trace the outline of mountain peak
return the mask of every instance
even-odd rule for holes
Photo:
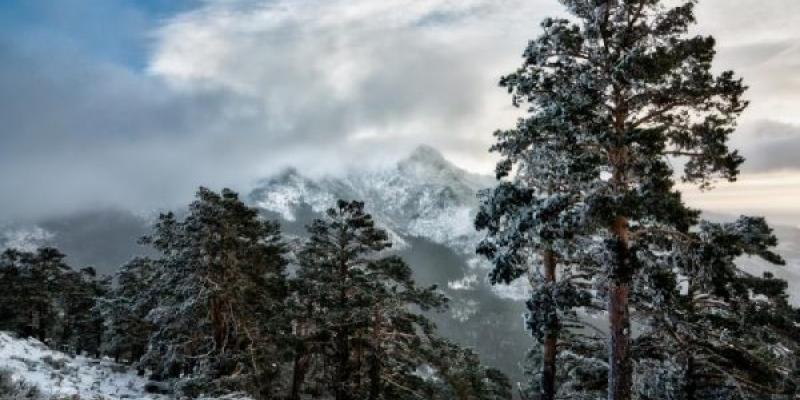
[[[427,160],[442,161],[446,161],[440,151],[433,147],[429,145],[424,144],[420,144],[412,151],[408,157],[408,159],[413,160]]]
[[[407,165],[428,166],[438,170],[451,169],[456,167],[445,158],[440,151],[431,146],[422,144],[416,147],[405,159],[400,162],[400,166]]]

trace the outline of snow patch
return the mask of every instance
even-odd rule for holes
[[[0,332],[0,366],[10,371],[13,381],[22,380],[39,389],[45,396],[72,396],[88,399],[118,399],[165,400],[169,397],[145,393],[143,388],[148,381],[126,366],[115,363],[109,359],[96,359],[80,356],[72,357],[60,352],[49,349],[46,345],[36,339],[18,339],[5,332]]]
[[[448,282],[448,287],[452,290],[473,290],[477,287],[478,283],[478,279],[476,274],[469,274],[458,280]]]
[[[523,279],[518,279],[509,284],[499,284],[491,286],[492,290],[498,297],[511,300],[521,301],[529,298],[531,290],[527,280]]]
[[[0,249],[7,248],[11,248],[31,252],[44,245],[52,239],[54,235],[50,232],[37,226],[22,228],[13,228],[0,232]]]

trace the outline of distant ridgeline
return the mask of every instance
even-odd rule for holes
[[[333,398],[338,399],[455,399],[510,399],[511,383],[500,371],[482,365],[476,353],[437,334],[435,324],[421,312],[447,309],[449,300],[436,286],[419,286],[404,259],[385,252],[392,245],[387,231],[378,227],[359,201],[338,201],[308,226],[307,238],[290,244],[282,237],[278,224],[260,217],[258,209],[246,205],[229,189],[218,193],[201,188],[185,216],[179,217],[171,213],[161,215],[143,242],[158,251],[156,256],[136,258],[122,266],[113,280],[97,277],[92,269],[72,270],[57,249],[43,248],[34,251],[6,250],[0,256],[0,329],[25,337],[32,337],[68,353],[87,353],[96,357],[106,356],[136,368],[154,383],[148,386],[171,396],[194,398],[243,393],[255,399]],[[25,373],[13,379],[25,381]]]

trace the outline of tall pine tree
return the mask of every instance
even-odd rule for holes
[[[314,221],[308,228],[310,236],[298,255],[299,270],[292,284],[294,288],[296,348],[291,399],[299,399],[304,394],[319,398],[386,400],[391,399],[446,398],[498,400],[510,398],[507,379],[498,371],[482,366],[476,354],[437,337],[433,324],[422,312],[443,308],[447,301],[435,287],[419,287],[413,279],[411,269],[401,258],[386,253],[391,244],[386,231],[378,227],[359,201],[339,201],[336,206],[327,211],[325,217]]]
[[[581,219],[587,235],[605,238],[597,259],[604,267],[605,293],[609,318],[609,399],[628,400],[632,394],[630,299],[635,276],[643,271],[637,252],[645,245],[637,239],[653,230],[686,231],[696,218],[696,213],[686,209],[674,187],[674,174],[668,158],[684,156],[683,179],[707,187],[717,177],[733,180],[743,159],[728,148],[726,142],[735,125],[735,120],[748,104],[741,98],[746,88],[732,72],[712,73],[715,41],[711,37],[687,35],[688,29],[695,21],[693,0],[673,6],[658,0],[561,0],[571,15],[571,19],[549,18],[542,23],[544,33],[530,43],[524,54],[524,64],[518,71],[503,78],[501,82],[513,95],[515,104],[527,104],[529,115],[520,121],[518,129],[498,133],[495,148],[503,158],[499,168],[499,176],[507,175],[524,157],[529,148],[543,142],[555,143],[557,152],[576,168],[575,184],[583,188]]]
[[[416,381],[415,368],[423,363],[418,347],[422,341],[421,334],[430,334],[433,328],[429,320],[411,308],[424,310],[444,306],[445,300],[435,287],[419,288],[413,280],[410,268],[401,258],[381,254],[391,247],[387,232],[379,228],[360,202],[339,201],[336,206],[327,211],[325,218],[316,220],[308,227],[310,236],[298,257],[300,267],[294,284],[298,289],[299,308],[295,326],[301,340],[296,357],[292,398],[298,398],[313,357],[324,365],[316,378],[326,382],[336,400],[363,398],[373,400],[394,398],[409,395],[402,390],[410,390],[408,381]]]
[[[288,332],[288,322],[284,317],[284,300],[286,293],[284,247],[277,224],[262,220],[255,209],[245,205],[234,192],[226,189],[219,194],[201,187],[186,217],[181,220],[171,213],[160,216],[153,235],[145,239],[163,254],[155,262],[153,285],[144,295],[158,299],[146,320],[155,327],[141,364],[149,367],[162,377],[175,379],[179,389],[187,396],[236,390],[244,390],[260,398],[268,398],[281,389],[278,379],[280,361],[284,356],[282,339]]]
[[[116,284],[106,297],[97,305],[96,310],[104,319],[104,332],[103,349],[104,353],[112,356],[118,361],[125,361],[131,363],[137,363],[146,352],[150,336],[153,332],[154,327],[147,319],[147,315],[156,305],[159,297],[149,296],[150,288],[156,285],[156,265],[153,260],[145,258],[135,258],[122,266],[115,276]]]
[[[487,237],[478,245],[478,252],[488,258],[494,265],[490,278],[493,284],[507,283],[526,275],[531,287],[531,296],[527,303],[527,326],[541,347],[531,352],[532,356],[541,358],[539,376],[538,397],[544,400],[554,400],[557,392],[556,378],[559,339],[565,329],[579,328],[580,321],[577,317],[577,308],[593,306],[589,294],[592,263],[583,258],[578,247],[581,228],[578,218],[580,211],[580,193],[571,183],[569,165],[558,165],[562,160],[545,142],[531,148],[524,157],[535,162],[520,161],[518,170],[513,180],[502,183],[492,191],[482,192],[483,201],[476,218],[476,228],[487,231]],[[583,337],[572,334],[572,338]]]

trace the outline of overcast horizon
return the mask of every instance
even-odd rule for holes
[[[311,176],[397,160],[421,143],[433,146],[459,166],[476,173],[491,174],[494,160],[488,152],[494,130],[511,126],[519,114],[497,82],[501,75],[517,69],[527,40],[538,36],[540,19],[562,12],[557,0],[157,0],[10,0],[0,5],[0,161],[0,222],[16,219],[38,219],[100,207],[140,211],[175,207],[189,200],[198,184],[247,190],[253,183],[290,165]],[[746,97],[752,102],[731,142],[748,158],[738,183],[720,185],[708,194],[683,186],[689,204],[725,214],[756,213],[768,216],[773,223],[800,226],[800,73],[800,1],[702,0],[699,6],[697,32],[716,36],[718,47],[717,69],[734,69],[751,88]]]

